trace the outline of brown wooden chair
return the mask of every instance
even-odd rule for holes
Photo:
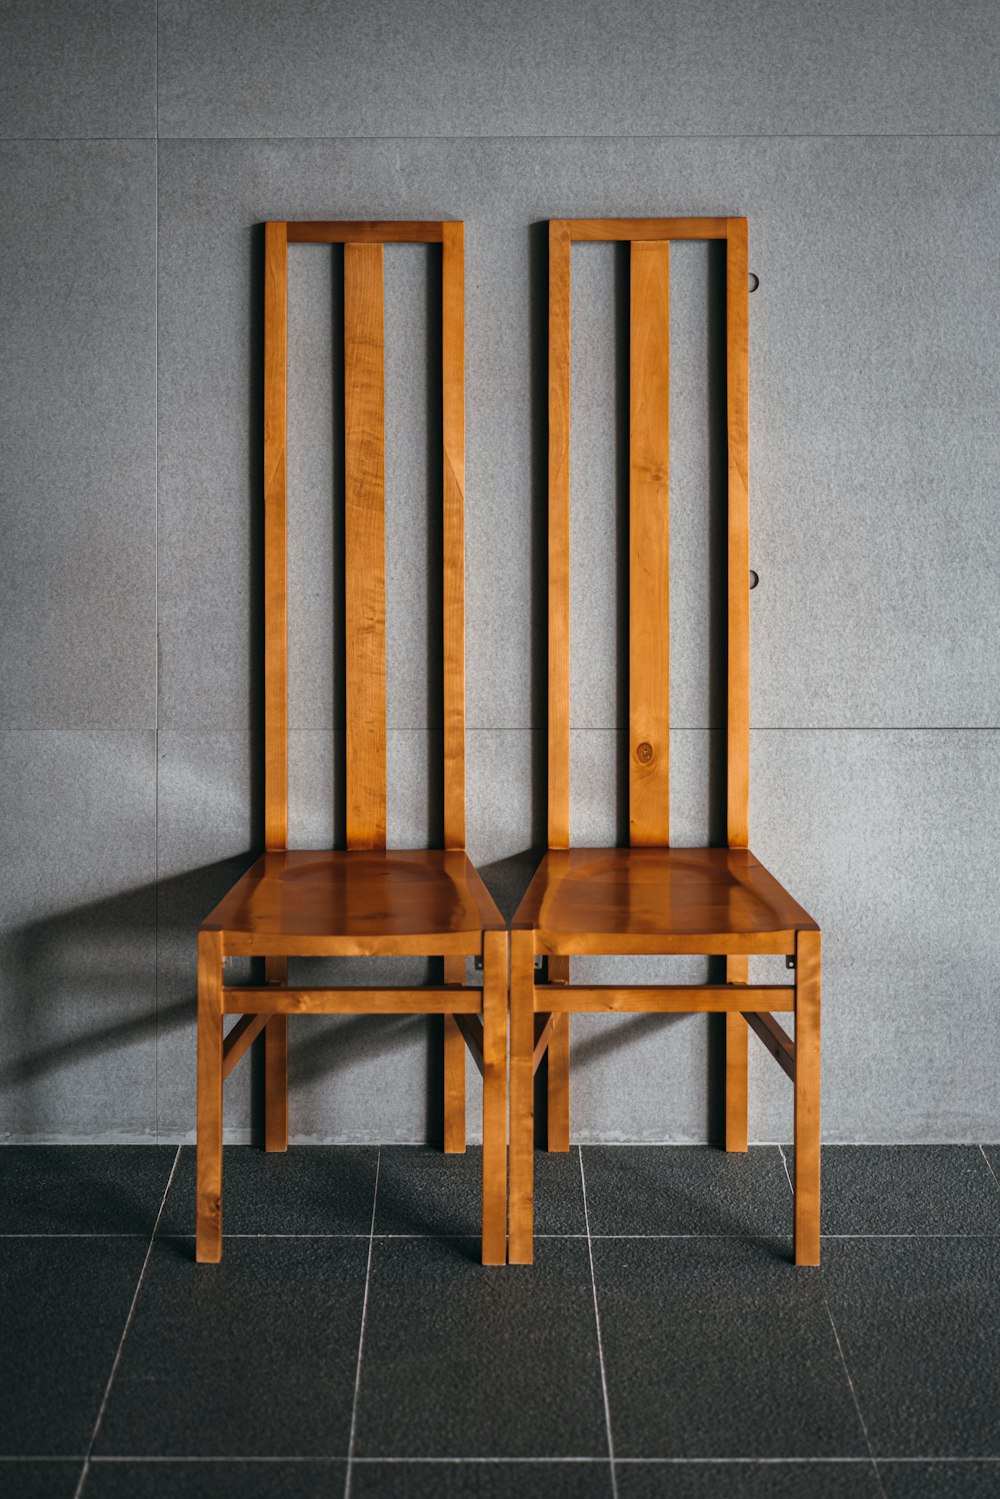
[[[201,925],[198,972],[197,1260],[220,1260],[223,1080],[261,1032],[265,1050],[265,1149],[287,1149],[287,1016],[291,1013],[438,1013],[444,1016],[445,1150],[465,1149],[465,1046],[470,1048],[483,1076],[483,1262],[506,1261],[506,1146],[507,936],[504,921],[465,852],[464,521],[464,288],[462,223],[275,222],[265,230],[264,511],[265,515],[265,852]],[[287,243],[343,244],[344,265],[346,758],[346,843],[345,851],[287,851],[286,369],[287,365]],[[444,849],[388,853],[386,849],[386,714],[383,317],[383,245],[390,242],[440,243],[442,271]],[[289,987],[287,961],[295,956],[425,955],[444,958],[443,985],[421,987]],[[222,977],[227,956],[264,958],[264,985],[226,986]],[[468,956],[482,957],[483,989],[465,986]],[[226,1016],[243,1017],[224,1034]]]
[[[749,715],[748,306],[747,222],[741,218],[659,220],[552,221],[549,242],[548,850],[516,914],[511,933],[511,1136],[509,1254],[511,1262],[531,1262],[533,1247],[533,1073],[547,1053],[549,1150],[569,1149],[569,1013],[585,1011],[726,1012],[726,1150],[747,1150],[747,1030],[754,1030],[794,1083],[794,1252],[797,1265],[819,1261],[820,933],[815,923],[748,850]],[[570,261],[574,241],[624,241],[630,244],[629,669],[628,771],[630,847],[571,849],[569,833],[569,599]],[[669,848],[668,515],[669,241],[693,239],[725,241],[728,463],[727,848]],[[572,954],[693,954],[726,956],[726,983],[697,985],[613,986],[570,984]],[[748,985],[748,956],[784,953],[796,970],[794,984]],[[772,1016],[771,1011],[795,1013],[794,1042]],[[546,982],[535,983],[534,960],[539,953],[547,959]]]

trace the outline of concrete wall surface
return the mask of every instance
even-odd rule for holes
[[[756,290],[751,297],[752,751],[751,847],[824,926],[824,1138],[835,1142],[1000,1139],[1000,923],[997,918],[1000,781],[1000,604],[996,584],[1000,451],[1000,10],[993,2],[724,0],[342,0],[39,0],[5,4],[0,62],[0,504],[0,1139],[190,1139],[194,1135],[195,929],[262,845],[261,560],[262,221],[274,218],[457,218],[466,221],[468,848],[509,915],[544,845],[546,219],[550,217],[747,214]],[[578,844],[621,838],[624,689],[627,262],[620,247],[579,246],[573,260],[572,820]],[[677,844],[720,841],[719,766],[724,742],[720,262],[717,247],[677,245],[671,259],[672,821]],[[439,312],[436,251],[399,245],[386,251],[389,841],[399,848],[440,838],[436,454],[430,430],[438,394],[427,338]],[[342,762],[337,410],[341,324],[338,251],[302,245],[290,249],[291,842],[328,846],[343,821],[332,791]],[[572,1133],[580,1141],[697,1141],[717,1137],[721,1056],[719,1024],[702,1016],[574,1019]],[[433,1139],[440,1119],[438,1024],[414,1017],[293,1021],[291,1127],[294,1140]],[[792,1101],[786,1079],[752,1039],[751,1138],[789,1139]],[[579,978],[703,976],[702,959],[578,961]],[[227,1084],[228,1135],[246,1139],[260,1111],[254,1062]],[[368,961],[387,980],[426,976],[424,961]]]

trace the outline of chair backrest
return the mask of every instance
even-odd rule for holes
[[[726,243],[726,359],[728,457],[727,716],[727,837],[730,848],[748,845],[749,715],[748,300],[747,221],[743,217],[640,220],[553,220],[549,226],[548,799],[548,847],[570,847],[570,307],[571,247],[574,242],[627,242],[630,247],[629,476],[629,674],[628,773],[630,845],[666,847],[669,843],[669,250],[670,240],[720,240]]]
[[[269,851],[286,848],[288,829],[288,777],[287,522],[286,497],[288,300],[287,249],[289,243],[343,244],[344,289],[344,520],[346,736],[346,840],[348,849],[380,849],[386,846],[386,640],[384,339],[384,245],[391,243],[441,244],[442,289],[441,341],[443,480],[442,507],[444,848],[461,849],[465,842],[464,520],[465,425],[464,350],[464,225],[459,222],[340,222],[292,221],[265,224],[264,446],[265,798],[265,840]]]

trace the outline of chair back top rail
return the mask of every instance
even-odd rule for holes
[[[386,643],[384,325],[384,245],[398,243],[441,244],[442,291],[442,607],[444,847],[459,850],[465,847],[464,490],[465,478],[464,275],[464,226],[461,222],[279,221],[265,224],[264,407],[265,840],[268,851],[288,846],[288,704],[287,483],[288,243],[342,244],[344,273],[344,519],[346,739],[346,836],[348,849],[377,849],[386,847]]]
[[[726,245],[726,411],[728,454],[727,553],[727,839],[731,848],[748,847],[749,738],[748,245],[746,218],[552,220],[549,226],[548,845],[556,849],[570,846],[570,367],[571,249],[573,242],[628,242],[630,259],[629,336],[629,709],[628,740],[629,836],[631,846],[669,846],[669,257],[671,240],[724,240]]]

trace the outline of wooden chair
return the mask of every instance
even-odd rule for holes
[[[552,221],[549,242],[548,850],[516,914],[511,933],[511,1136],[509,1254],[511,1262],[531,1262],[533,1237],[533,1073],[547,1053],[549,1150],[569,1149],[569,1014],[584,1011],[726,1012],[726,1150],[747,1150],[747,1030],[752,1028],[794,1083],[794,1252],[797,1265],[819,1261],[820,933],[815,923],[748,851],[749,712],[748,404],[748,274],[745,218],[659,220]],[[571,849],[569,833],[569,619],[570,245],[580,241],[624,241],[630,244],[629,669],[628,772],[630,847],[612,849]],[[669,241],[694,239],[726,242],[728,483],[727,848],[669,848],[668,533]],[[700,954],[726,957],[726,982],[697,985],[619,986],[570,984],[572,954]],[[795,971],[794,984],[748,985],[750,954],[786,954]],[[795,1013],[795,1040],[772,1018],[771,1011]],[[546,982],[535,983],[535,955],[547,957]]]
[[[221,1259],[222,1108],[224,1079],[261,1032],[265,1051],[265,1149],[287,1149],[287,1016],[291,1013],[418,1013],[444,1016],[445,1150],[465,1149],[465,1046],[470,1048],[483,1076],[483,1262],[506,1261],[506,1144],[507,938],[505,923],[465,851],[464,552],[464,296],[462,223],[275,222],[265,230],[264,511],[265,515],[265,852],[202,924],[199,934],[198,995],[197,1215],[196,1258],[210,1263]],[[287,334],[287,243],[343,243],[345,427],[346,851],[287,851],[286,398]],[[383,246],[390,242],[440,243],[442,270],[444,849],[386,852],[386,719],[383,314]],[[288,959],[303,956],[364,956],[385,954],[442,957],[444,984],[424,987],[289,987]],[[225,986],[223,961],[236,954],[264,958],[264,985]],[[483,988],[465,987],[468,956],[482,957]],[[226,1016],[242,1016],[225,1035]]]

